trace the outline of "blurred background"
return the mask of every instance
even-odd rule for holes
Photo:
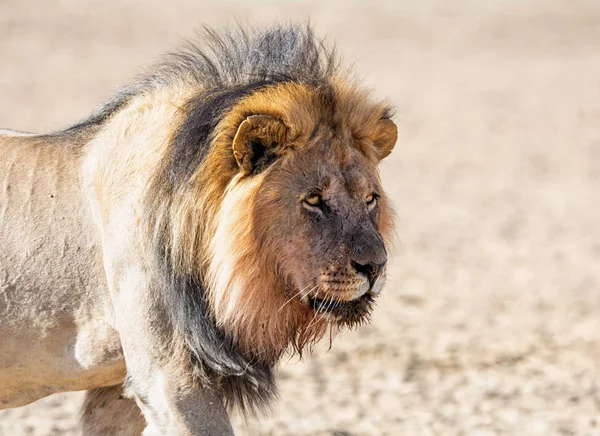
[[[233,418],[239,435],[600,435],[600,173],[600,4],[597,0],[363,1],[334,0],[309,2],[279,1],[43,1],[1,0],[0,5],[0,126],[37,132],[60,129],[87,115],[121,84],[205,23],[215,26],[234,23],[263,24],[279,21],[311,19],[318,32],[336,43],[347,64],[352,64],[377,97],[388,98],[395,106],[400,138],[393,154],[381,165],[384,182],[397,207],[398,241],[392,253],[390,279],[370,326],[348,333],[303,362],[285,360],[279,372],[281,395],[269,416],[258,419]],[[0,412],[0,435],[75,435],[81,392],[52,396],[26,407]]]

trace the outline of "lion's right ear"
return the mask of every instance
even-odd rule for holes
[[[237,163],[243,173],[248,174],[252,172],[261,170],[281,153],[282,146],[287,140],[288,129],[283,122],[274,117],[267,115],[253,115],[248,117],[241,123],[233,140],[233,153]]]

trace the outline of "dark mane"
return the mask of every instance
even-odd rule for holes
[[[219,32],[205,26],[199,33],[202,43],[198,44],[188,42],[181,51],[167,55],[163,63],[159,64],[158,73],[154,78],[167,79],[190,74],[192,79],[198,84],[208,89],[233,87],[266,81],[291,81],[315,84],[327,81],[337,69],[335,50],[327,48],[321,39],[317,38],[310,26],[289,25],[263,29],[246,30],[241,27]]]
[[[216,126],[240,99],[265,87],[282,82],[303,83],[315,88],[327,88],[338,67],[334,50],[328,48],[314,34],[310,26],[287,25],[265,29],[245,30],[239,27],[219,33],[207,27],[201,30],[201,43],[186,43],[182,50],[168,55],[148,73],[124,88],[98,112],[70,129],[79,129],[103,123],[135,97],[163,87],[183,84],[186,88],[197,89],[182,107],[184,118],[180,125],[173,126],[174,132],[169,149],[148,190],[146,216],[148,227],[154,234],[152,242],[162,282],[157,285],[158,292],[162,295],[171,327],[180,334],[184,341],[197,376],[205,383],[219,377],[227,405],[253,411],[265,408],[276,391],[271,365],[259,364],[239,350],[232,338],[220,331],[209,314],[202,277],[179,271],[170,262],[171,257],[170,228],[176,225],[167,217],[175,199],[189,193],[187,181],[196,172],[210,151]],[[236,165],[231,154],[231,164]]]
[[[198,33],[198,42],[187,41],[179,51],[166,54],[160,62],[122,88],[110,99],[87,118],[68,128],[65,133],[101,125],[122,109],[135,97],[159,88],[181,82],[196,85],[199,93],[209,92],[215,90],[224,91],[233,89],[254,88],[257,83],[266,84],[285,81],[291,81],[318,86],[327,82],[338,70],[338,60],[334,48],[327,47],[322,39],[316,37],[310,25],[300,25],[290,24],[273,27],[245,29],[241,26],[221,32],[205,26]]]

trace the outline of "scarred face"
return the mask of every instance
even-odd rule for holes
[[[391,214],[376,171],[378,163],[390,153],[397,139],[397,130],[382,104],[372,104],[352,88],[335,88],[329,92],[296,84],[273,86],[248,97],[236,105],[224,120],[215,137],[218,145],[204,164],[226,181],[223,197],[216,188],[208,199],[216,198],[220,201],[206,249],[208,262],[205,281],[208,298],[214,319],[248,354],[269,361],[275,360],[290,346],[300,352],[305,346],[318,340],[333,326],[354,326],[366,321],[384,282],[387,258],[385,243],[391,232]]]
[[[343,325],[353,325],[362,321],[370,312],[373,302],[384,284],[387,258],[386,248],[382,234],[389,216],[375,166],[356,148],[331,138],[324,138],[282,158],[270,168],[256,197],[253,211],[255,234],[261,241],[260,245],[270,247],[270,251],[277,254],[271,261],[276,263],[276,270],[285,285],[286,298],[299,300],[325,318]],[[269,211],[268,217],[260,211]]]

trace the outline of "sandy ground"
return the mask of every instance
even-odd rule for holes
[[[596,1],[399,1],[386,3],[331,1],[315,3],[228,1],[222,3],[137,1],[34,2],[0,1],[0,126],[38,131],[60,128],[85,115],[122,82],[204,22],[216,25],[235,21],[264,24],[274,20],[311,18],[319,31],[335,38],[347,62],[353,63],[378,96],[388,97],[396,106],[400,137],[395,151],[383,166],[383,179],[398,211],[398,242],[393,254],[390,281],[371,325],[346,335],[304,362],[289,361],[279,371],[281,394],[270,416],[246,421],[234,418],[239,435],[600,435],[600,382],[597,372],[600,362],[600,3]],[[53,396],[26,407],[0,412],[0,435],[75,435],[80,392]]]

